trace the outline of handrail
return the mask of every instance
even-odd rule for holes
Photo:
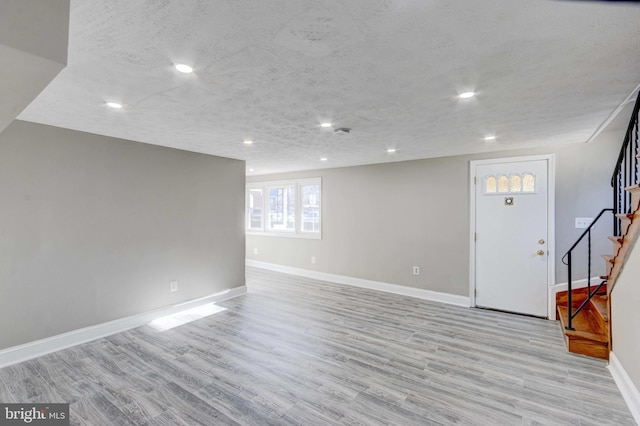
[[[568,320],[566,328],[568,330],[575,330],[572,326],[572,322],[575,317],[608,280],[605,279],[599,284],[593,292],[591,292],[591,233],[592,229],[605,212],[609,211],[614,212],[614,208],[606,208],[601,210],[599,214],[595,218],[571,247],[564,255],[562,258],[562,262],[568,266],[568,291],[567,296]],[[587,288],[588,295],[581,305],[572,313],[573,308],[572,301],[572,252],[586,235],[588,238]]]
[[[613,215],[613,235],[617,237],[621,236],[622,217],[630,212],[631,206],[631,195],[625,188],[640,183],[640,132],[640,92],[638,92],[633,111],[617,161],[611,179],[611,185],[613,189],[613,208],[603,208],[593,221],[564,255],[561,260],[568,268],[568,323],[566,329],[573,330],[572,321],[575,317],[608,280],[608,276],[591,293],[591,232],[593,227],[606,211],[611,211]],[[572,301],[572,252],[586,236],[588,240],[587,285],[588,295],[584,302],[572,313],[573,308]]]
[[[613,203],[614,213],[624,214],[629,212],[631,201],[630,194],[625,191],[625,187],[636,184],[640,181],[638,157],[636,157],[639,153],[639,125],[640,103],[640,93],[639,91],[636,101],[620,152],[611,179],[611,185],[613,189]],[[614,235],[618,236],[621,231],[621,220],[617,217],[614,221]]]
[[[591,230],[595,225],[595,224],[603,214],[607,211],[612,211],[615,209],[609,208],[604,208],[600,212],[586,229],[576,241],[567,251],[562,258],[562,262],[566,265],[568,265],[568,263],[564,261],[567,256],[580,242]]]
[[[612,176],[611,180],[611,184],[614,184],[616,172],[619,171],[625,152],[625,148],[629,143],[629,138],[631,133],[634,126],[634,116],[637,116],[640,111],[640,91],[639,91],[629,124],[626,131],[624,140],[616,163],[616,167]]]

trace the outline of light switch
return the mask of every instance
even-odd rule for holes
[[[578,229],[584,229],[586,228],[593,222],[593,218],[577,217],[575,219],[575,228]]]

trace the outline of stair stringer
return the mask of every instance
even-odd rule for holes
[[[622,238],[622,243],[612,259],[613,264],[608,274],[608,283],[607,287],[608,303],[608,317],[611,318],[611,303],[612,293],[616,282],[625,265],[630,253],[634,247],[640,234],[640,184],[624,188],[632,194],[631,206],[635,206],[630,214],[630,222],[620,237]],[[609,336],[609,353],[613,350],[612,334],[611,326],[612,322],[609,320],[609,328],[608,332]]]

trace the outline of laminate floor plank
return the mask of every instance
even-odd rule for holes
[[[486,310],[464,308],[247,267],[248,294],[219,304],[225,311],[161,332],[148,325],[0,369],[0,402],[69,402],[72,425],[305,425],[453,425],[634,425],[633,419],[603,361],[567,354],[560,328],[556,322]]]

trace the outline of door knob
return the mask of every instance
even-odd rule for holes
[[[538,242],[538,244],[542,244],[541,245],[545,243],[544,239],[540,239]]]
[[[542,250],[537,250],[536,254],[540,256],[544,255],[544,251]]]

